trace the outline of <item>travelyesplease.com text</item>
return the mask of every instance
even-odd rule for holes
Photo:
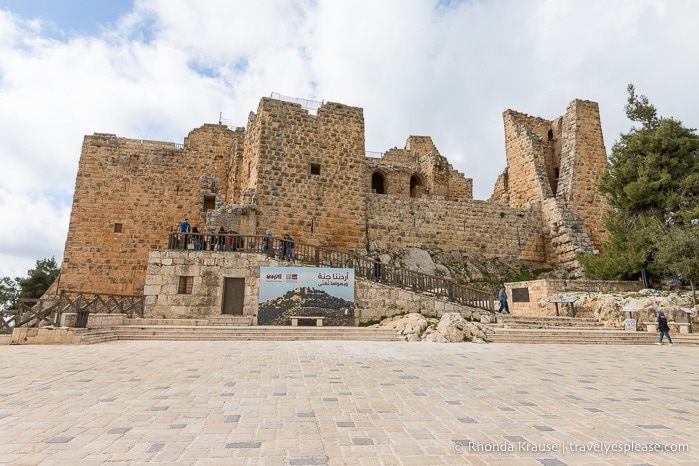
[[[454,442],[454,451],[458,453],[526,453],[549,452],[565,454],[592,453],[610,454],[617,453],[626,454],[644,452],[689,452],[689,444],[673,444],[622,442],[566,442],[554,443],[514,442],[505,441],[501,443],[463,442]]]

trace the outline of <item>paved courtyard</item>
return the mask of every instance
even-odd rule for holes
[[[506,464],[511,465],[698,465],[699,457],[699,347],[401,343],[328,341],[210,342],[123,341],[89,346],[0,346],[0,463],[9,465],[50,464],[58,465],[147,464],[374,465]]]

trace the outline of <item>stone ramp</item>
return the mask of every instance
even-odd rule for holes
[[[127,325],[123,326],[104,327],[88,329],[82,336],[81,343],[90,344],[121,340],[222,341],[222,340],[239,341],[251,340],[264,341],[323,340],[388,341],[405,341],[395,330],[384,328],[354,327],[333,327],[327,326],[321,327],[259,326],[243,326],[221,325],[216,326],[198,325]]]

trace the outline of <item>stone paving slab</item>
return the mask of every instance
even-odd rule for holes
[[[433,465],[452,464],[497,465],[699,465],[699,347],[562,345],[466,344],[337,341],[203,342],[125,341],[86,346],[1,346],[0,355],[0,465],[190,464],[195,465]]]

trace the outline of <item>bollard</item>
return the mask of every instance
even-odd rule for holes
[[[89,310],[85,309],[81,309],[77,311],[76,323],[75,326],[77,328],[87,328],[88,319],[89,315]]]

